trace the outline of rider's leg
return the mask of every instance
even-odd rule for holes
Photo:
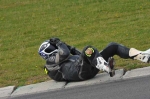
[[[145,51],[140,51],[134,48],[127,48],[126,46],[116,43],[112,42],[114,43],[111,43],[102,51],[100,53],[106,61],[107,60],[108,60],[109,57],[114,57],[112,56],[117,55],[121,57],[122,58],[127,59],[128,58],[135,59],[139,60],[143,62],[148,62],[146,63],[150,62],[150,49],[149,49]]]
[[[103,49],[100,53],[106,61],[107,60],[108,60],[109,57],[114,57],[112,56],[117,55],[121,57],[122,58],[126,58],[124,59],[131,58],[129,55],[129,51],[130,49],[120,44],[112,42],[113,43],[109,43],[107,47]]]
[[[91,46],[86,46],[88,47],[85,47],[81,55],[84,61],[86,61],[86,63],[88,63],[92,66],[100,70],[101,70],[105,71],[109,73],[111,70],[109,66],[108,65],[108,64],[104,58],[103,60],[103,58],[99,53],[97,49]]]
[[[90,46],[88,46],[84,48],[80,56],[80,60],[81,66],[79,70],[79,78],[83,80],[89,79],[94,77],[99,71],[99,69],[95,68],[96,63],[94,62],[93,61],[93,60],[95,56],[95,52],[93,53],[92,51],[91,54],[92,54],[94,55],[90,56],[90,53],[89,56],[87,53],[86,55],[86,49]],[[92,57],[90,59],[88,57]],[[91,49],[91,46],[90,47]],[[91,63],[92,62],[94,63]]]

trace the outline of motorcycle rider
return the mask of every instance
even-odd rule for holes
[[[81,52],[74,47],[71,46],[59,40],[61,39],[57,38],[53,37],[55,38],[51,38],[48,40],[43,42],[40,46],[38,52],[41,57],[46,60],[46,63],[44,67],[45,72],[49,75],[50,78],[57,81],[80,81],[89,79],[93,78],[100,70],[107,72],[112,78],[114,75],[114,70],[113,72],[114,64],[114,60],[112,57],[115,55],[117,55],[121,57],[122,58],[127,59],[127,58],[140,60],[140,61],[148,63],[150,62],[150,49],[149,49],[145,51],[140,51],[134,48],[127,48],[126,46],[113,42],[109,43],[100,53],[95,47],[91,46],[86,46],[83,50],[82,52]]]

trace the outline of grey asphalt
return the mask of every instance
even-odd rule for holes
[[[88,86],[84,86],[68,88],[52,91],[44,92],[36,94],[22,96],[18,97],[10,98],[11,99],[150,99],[150,76],[144,76],[146,77],[141,77],[129,79],[113,81],[111,82],[107,82],[99,84],[90,85]]]
[[[6,99],[12,97],[25,96],[23,95],[37,94],[37,93],[39,94],[45,92],[61,90],[63,89],[64,90],[70,88],[80,87],[87,86],[91,86],[97,84],[102,84],[108,82],[113,82],[117,81],[122,80],[122,81],[139,77],[141,78],[142,77],[149,76],[150,74],[150,67],[146,67],[144,68],[140,68],[129,71],[127,71],[124,75],[124,70],[122,69],[116,70],[116,75],[113,77],[109,77],[109,75],[105,73],[101,73],[99,74],[94,78],[86,81],[78,82],[73,82],[69,83],[63,82],[57,82],[52,80],[45,82],[34,84],[29,85],[25,86],[15,87],[17,86],[10,86],[2,88],[0,88],[0,99]]]

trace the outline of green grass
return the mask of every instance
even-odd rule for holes
[[[65,42],[76,47],[81,50],[87,45],[92,45],[101,50],[110,42],[116,42],[121,43],[129,47],[133,47],[141,50],[145,50],[150,47],[149,39],[150,37],[150,0],[0,0],[0,50],[0,87],[11,85],[19,86],[50,80],[43,70],[43,66],[45,62],[37,53],[39,46],[43,41],[51,37],[56,36]],[[142,67],[150,65],[138,61],[134,61],[129,59],[122,59],[115,55],[116,63],[116,68],[132,69]]]

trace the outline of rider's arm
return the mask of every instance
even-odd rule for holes
[[[68,58],[70,54],[70,50],[68,48],[66,44],[65,45],[62,41],[61,42],[59,38],[57,38],[53,37],[55,38],[50,38],[49,42],[51,43],[49,44],[55,45],[53,46],[57,46],[55,47],[59,50],[58,51],[55,55],[55,63],[60,63]]]
[[[67,44],[62,43],[64,42],[59,41],[56,45],[58,48],[58,56],[57,54],[56,58],[59,58],[59,62],[61,62],[65,60],[69,57],[70,53],[70,51],[66,45]]]
[[[60,42],[59,41],[56,45],[58,49],[58,52],[50,56],[46,61],[46,65],[44,67],[45,72],[49,75],[49,77],[57,81],[63,81],[64,79],[61,72],[60,71],[61,65],[60,64],[68,58],[70,54],[70,52],[68,48],[64,43]]]

